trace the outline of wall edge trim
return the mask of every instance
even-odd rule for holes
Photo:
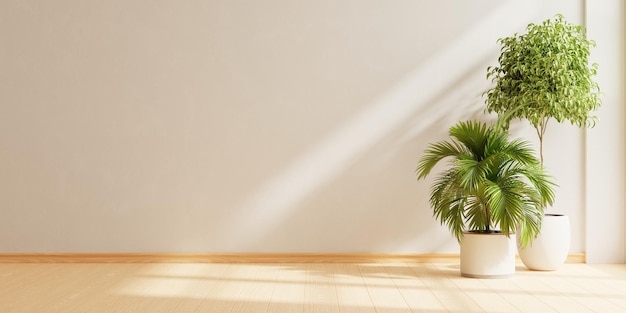
[[[400,263],[404,262],[423,263],[435,263],[458,262],[459,254],[395,254],[373,253],[237,253],[213,254],[191,253],[187,254],[171,253],[0,253],[0,264],[5,263]],[[586,263],[586,257],[584,253],[569,254],[566,263]]]

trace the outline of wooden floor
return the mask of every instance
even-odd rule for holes
[[[259,312],[516,312],[626,312],[626,265],[601,265],[567,264],[556,272],[532,272],[519,266],[514,278],[493,280],[461,278],[457,261],[442,263],[293,263],[283,264],[219,263],[105,264],[70,264],[54,263],[32,264],[0,264],[0,312],[47,312]]]

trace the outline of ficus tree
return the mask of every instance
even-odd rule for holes
[[[496,84],[486,92],[486,111],[490,113],[494,112],[505,119],[503,125],[507,129],[512,118],[527,119],[536,130],[539,140],[540,160],[543,165],[543,145],[544,137],[549,121],[553,119],[560,123],[567,120],[577,127],[594,127],[597,118],[590,113],[597,110],[601,104],[599,85],[592,79],[597,73],[598,65],[589,63],[590,49],[596,45],[595,41],[587,39],[585,26],[568,23],[562,15],[557,15],[552,19],[548,19],[539,24],[529,24],[526,29],[527,33],[499,39],[498,42],[501,46],[501,54],[498,60],[499,65],[487,67],[487,78]]]

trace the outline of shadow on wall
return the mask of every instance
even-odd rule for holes
[[[456,244],[446,231],[438,231],[438,225],[433,222],[428,204],[428,181],[416,183],[414,172],[416,161],[428,142],[445,138],[450,125],[459,120],[474,118],[483,111],[481,94],[489,85],[484,78],[485,69],[495,57],[494,42],[503,33],[510,33],[524,26],[534,8],[532,4],[510,3],[506,4],[481,21],[437,55],[426,61],[389,90],[300,156],[279,170],[253,193],[245,197],[223,221],[215,233],[228,238],[230,251],[262,252],[383,252],[391,253],[444,252],[456,248]],[[454,70],[442,73],[442,69]]]
[[[270,1],[100,2],[77,6],[71,0],[51,3],[38,1],[0,2],[9,31],[0,66],[7,69],[1,76],[0,110],[0,188],[0,250],[7,252],[342,252],[417,253],[455,252],[458,247],[449,233],[432,219],[428,203],[428,181],[416,181],[414,168],[427,143],[444,138],[450,125],[482,111],[481,92],[488,87],[484,71],[497,55],[496,39],[523,28],[538,6],[539,1],[379,1],[341,2],[331,1]]]

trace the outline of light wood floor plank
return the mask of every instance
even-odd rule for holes
[[[64,305],[58,307],[56,311],[49,312],[87,312],[94,308],[103,308],[116,301],[119,297],[111,295],[121,281],[125,281],[128,277],[132,277],[136,271],[136,267],[132,267],[115,264],[89,265],[83,264],[88,270],[84,275],[86,280],[83,285],[77,285],[78,291],[66,301]],[[63,295],[72,295],[72,291],[68,290]],[[64,284],[64,288],[68,287]]]
[[[396,287],[409,307],[414,312],[436,312],[444,306],[425,282],[419,277],[415,273],[411,268],[417,266],[413,263],[404,263],[402,264],[389,264],[385,266],[386,273],[393,282]]]
[[[305,305],[304,306],[305,285],[306,279],[304,271],[300,264],[278,264],[275,269],[279,271],[275,287],[271,297],[270,304],[268,308],[268,312],[303,312]]]
[[[224,280],[227,277],[234,266],[227,264],[193,264],[184,275],[179,275],[189,280],[189,284],[185,286],[184,292],[186,296],[180,299],[174,309],[177,312],[193,312],[200,311],[200,308],[203,303],[211,300],[212,295],[219,287],[219,282]]]
[[[4,265],[0,267],[3,276],[10,276],[11,280],[0,280],[0,290],[3,290],[0,294],[0,312],[16,312],[14,313],[33,311],[32,307],[38,304],[32,300],[45,294],[45,290],[38,286],[39,282],[49,276],[49,272],[53,270],[50,266],[40,266],[28,264],[18,264],[5,269]]]
[[[516,285],[511,282],[518,278],[504,279],[485,279],[481,280],[485,286],[486,286],[495,293],[498,294],[504,298],[510,303],[515,306],[517,310],[525,312],[540,312],[545,313],[558,312],[531,293],[521,289]]]
[[[229,288],[227,284],[237,276],[237,271],[241,269],[241,266],[230,264],[223,264],[218,267],[212,267],[213,271],[209,271],[205,277],[207,281],[203,283],[203,291],[198,291],[197,295],[199,296],[199,301],[193,301],[197,305],[188,307],[188,309],[193,309],[193,311],[183,311],[185,304],[179,304],[178,311],[181,312],[194,312],[201,313],[220,312],[214,309],[223,307],[228,299],[222,299],[225,297],[230,297],[231,295],[226,294],[222,291],[225,287]],[[212,264],[213,266],[217,266],[217,264]]]
[[[114,311],[126,310],[132,312],[173,312],[176,305],[181,297],[187,297],[184,289],[187,281],[184,277],[180,278],[183,264],[146,264],[137,266],[131,276],[118,282],[118,286],[115,291],[116,295],[103,304],[109,310]]]
[[[516,279],[511,281],[521,289],[539,298],[546,304],[558,312],[586,313],[593,312],[593,311],[583,306],[572,298],[570,295],[562,293],[557,289],[550,286],[549,278],[539,278],[537,275],[543,272],[526,272],[516,275]]]
[[[336,271],[335,278],[335,284],[337,292],[338,301],[341,313],[357,313],[361,312],[365,313],[369,312],[376,313],[371,299],[362,276],[360,272],[357,264],[332,264]]]
[[[623,277],[591,267],[578,264],[570,266],[543,279],[548,283],[552,282],[561,287],[561,291],[573,297],[578,302],[594,311],[613,312],[626,311],[626,281]]]
[[[618,305],[626,312],[626,266],[622,264],[618,265],[614,264],[606,264],[602,265],[597,265],[591,268],[607,276],[602,276],[601,280],[608,288],[602,288],[594,289],[595,292],[599,293],[599,296],[608,298],[609,300]],[[593,286],[589,284],[588,286]]]
[[[262,266],[246,264],[240,264],[234,265],[219,265],[228,267],[225,272],[218,276],[214,275],[207,276],[210,280],[204,283],[204,291],[198,293],[203,295],[199,305],[185,306],[186,300],[176,308],[176,312],[193,312],[197,313],[216,312],[266,312],[274,285],[277,273],[266,266]]]
[[[457,264],[445,264],[424,264],[424,266],[414,267],[416,274],[421,277],[440,301],[445,309],[450,312],[485,312],[482,308],[450,279],[455,278],[461,278],[459,272]]]
[[[376,312],[409,312],[410,309],[402,294],[389,277],[384,265],[385,264],[364,264],[359,266],[360,273],[363,278],[371,300]]]
[[[479,305],[481,309],[487,312],[522,312],[504,296],[498,292],[488,287],[487,282],[488,279],[468,279],[461,277],[451,277],[450,280],[471,299]]]
[[[263,313],[268,312],[366,312],[389,313],[412,312],[602,312],[626,312],[626,264],[606,265],[568,264],[554,272],[536,272],[519,268],[514,278],[493,280],[462,278],[459,273],[458,262],[434,263],[408,262],[322,263],[194,263],[87,263],[0,264],[0,313],[71,313],[75,312],[104,313],[122,312],[147,313],[188,313],[223,312]]]
[[[304,300],[304,308],[303,312],[308,313],[340,313],[339,308],[338,297],[331,265],[322,263],[321,264],[315,263],[306,265],[306,282]]]
[[[249,266],[233,266],[233,270],[228,272],[228,276],[222,278],[218,281],[216,286],[207,297],[206,302],[202,309],[198,309],[199,312],[206,311],[209,307],[211,312],[231,312],[235,303],[239,301],[243,301],[246,297],[244,294],[246,287],[253,282],[250,278],[257,276],[253,268]]]

